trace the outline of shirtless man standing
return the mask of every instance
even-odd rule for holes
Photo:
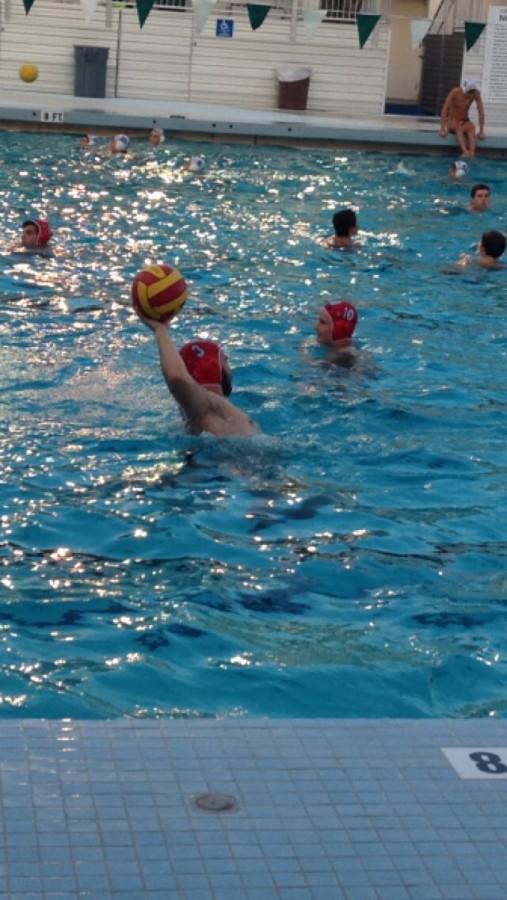
[[[470,158],[475,156],[477,137],[475,126],[470,120],[468,116],[471,104],[476,102],[479,119],[479,138],[484,139],[485,114],[482,100],[477,82],[471,79],[464,81],[463,87],[459,86],[451,90],[446,99],[442,108],[441,117],[440,136],[445,138],[449,132],[456,134],[460,148],[464,156]]]
[[[232,375],[227,357],[217,343],[205,340],[190,341],[179,352],[168,332],[168,325],[140,315],[143,321],[153,332],[158,346],[161,368],[169,390],[178,404],[185,419],[188,430],[193,434],[205,432],[218,436],[246,436],[258,433],[258,429],[250,418],[227,399],[232,389]]]

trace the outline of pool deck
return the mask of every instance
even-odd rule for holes
[[[40,128],[84,132],[91,129],[142,132],[157,125],[178,137],[251,141],[271,143],[294,143],[301,145],[363,146],[372,149],[394,149],[412,153],[437,151],[455,154],[456,140],[451,136],[444,141],[439,137],[439,122],[436,118],[384,115],[369,119],[340,118],[316,114],[310,111],[300,112],[268,111],[180,102],[109,98],[93,99],[20,90],[0,92],[0,127],[13,127],[15,123]],[[507,156],[507,128],[487,127],[487,139],[480,144],[480,153]],[[44,122],[43,114],[50,117]]]
[[[223,720],[3,720],[0,735],[0,900],[67,900],[85,897],[100,900],[416,900],[505,900],[507,893],[507,722],[496,720],[277,720],[232,718]],[[200,811],[196,800],[209,793],[229,796],[232,807],[229,811]],[[469,767],[462,778],[442,749],[457,748]]]

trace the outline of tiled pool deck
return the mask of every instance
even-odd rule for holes
[[[39,127],[86,131],[93,129],[143,131],[156,125],[166,128],[173,136],[245,140],[272,143],[286,142],[366,146],[371,148],[392,147],[410,152],[444,151],[450,153],[456,152],[456,139],[450,135],[445,141],[440,138],[438,120],[434,118],[385,115],[364,119],[334,117],[310,111],[292,112],[277,110],[259,110],[185,102],[143,100],[122,98],[89,99],[67,95],[45,94],[28,89],[0,92],[0,122],[5,126],[24,123]],[[507,156],[507,127],[495,127],[487,116],[487,138],[480,146],[480,152]],[[50,118],[43,120],[44,113]]]
[[[507,778],[498,759],[507,757],[507,722],[492,720],[289,720],[233,719],[160,721],[144,720],[85,721],[3,720],[0,735],[0,900],[93,898],[131,900],[431,900],[504,900],[507,896]],[[451,747],[497,754],[477,757],[480,767],[469,761],[473,778],[462,780],[441,750]],[[231,812],[199,812],[192,803],[196,796],[210,791],[233,796],[239,808]]]

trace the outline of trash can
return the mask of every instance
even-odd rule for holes
[[[310,79],[312,69],[306,66],[285,65],[277,67],[276,72],[278,80],[278,106],[280,109],[303,110],[307,108],[307,102]]]
[[[105,47],[75,46],[74,45],[74,60],[75,64],[74,75],[74,95],[85,97],[106,97],[106,76],[109,48]]]

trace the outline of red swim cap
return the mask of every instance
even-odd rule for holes
[[[354,305],[347,301],[342,301],[334,304],[328,304],[324,307],[330,315],[333,321],[333,330],[332,334],[333,340],[341,340],[351,338],[354,332],[358,319],[358,314]]]
[[[38,230],[37,246],[42,247],[46,245],[50,240],[53,234],[53,233],[48,221],[43,219],[35,220],[35,224]]]
[[[214,342],[205,340],[196,340],[186,344],[180,349],[180,354],[190,375],[194,378],[196,382],[203,386],[210,385],[222,386],[223,356],[220,346]]]

